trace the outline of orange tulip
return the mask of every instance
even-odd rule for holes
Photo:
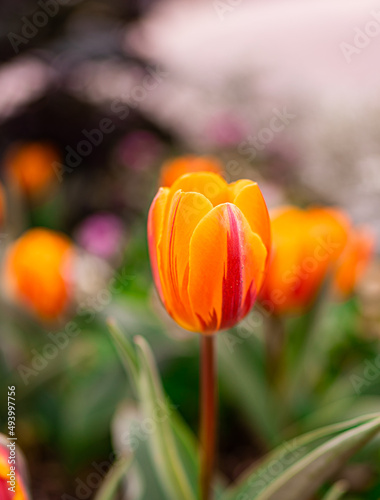
[[[59,160],[59,156],[56,150],[52,145],[46,143],[32,142],[11,147],[6,157],[5,166],[11,182],[17,186],[22,192],[28,196],[38,196],[44,193],[50,186],[55,176],[53,164]]]
[[[261,287],[271,243],[269,214],[258,184],[248,180],[241,180],[229,185],[218,174],[203,172],[184,175],[175,181],[171,188],[160,188],[151,205],[148,221],[148,236],[150,256],[154,279],[161,299],[167,310],[177,323],[186,329],[210,334],[222,329],[232,327],[249,312]]]
[[[311,208],[307,210],[303,210],[296,207],[286,207],[275,211],[271,214],[273,243],[271,259],[260,296],[260,300],[265,307],[275,313],[300,312],[311,304],[326,277],[338,261],[346,245],[350,228],[349,219],[339,210],[328,208]]]
[[[184,156],[165,162],[161,171],[160,186],[165,187],[171,187],[174,182],[180,177],[185,174],[200,172],[214,172],[222,176],[223,168],[220,162],[215,157],[201,157],[188,155],[190,156]]]
[[[346,297],[352,293],[357,283],[364,273],[369,263],[374,252],[375,242],[374,235],[368,229],[360,228],[352,231],[349,238],[347,245],[339,261],[337,269],[334,277],[333,286],[339,296]]]
[[[9,448],[10,441],[8,441],[6,437],[0,434],[0,500],[28,500],[29,497],[26,490],[20,473],[19,472],[19,451],[16,447],[15,455],[13,455],[14,450]],[[14,488],[14,492],[8,489],[10,488]],[[15,469],[11,469],[11,467],[15,467]],[[15,483],[13,486],[13,478]],[[16,463],[13,462],[14,459]]]
[[[5,266],[6,285],[12,296],[42,319],[54,319],[60,316],[68,305],[70,295],[68,277],[73,249],[71,242],[66,236],[50,230],[41,228],[36,228],[28,231],[13,243],[6,257]]]

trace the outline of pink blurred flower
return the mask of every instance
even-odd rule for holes
[[[120,252],[124,238],[124,226],[122,220],[115,215],[108,213],[99,213],[87,217],[79,226],[76,231],[76,239],[79,245],[90,253],[106,260],[110,260]]]
[[[139,130],[132,132],[124,137],[119,146],[119,158],[121,162],[130,168],[137,170],[143,170],[148,168],[155,162],[162,152],[162,144],[154,134],[148,131],[142,130]]]

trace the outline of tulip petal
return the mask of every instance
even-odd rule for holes
[[[306,215],[303,210],[293,207],[285,207],[271,211],[272,221],[273,247],[267,269],[264,283],[260,293],[260,300],[267,309],[273,310],[277,313],[283,310],[295,310],[308,299],[305,287],[309,287],[309,282],[313,280],[313,276],[308,275],[306,279],[301,279],[299,266],[308,256],[308,251],[304,244],[308,240],[307,235]]]
[[[217,158],[204,156],[193,156],[189,155],[170,160],[165,163],[162,168],[161,171],[160,185],[169,187],[180,177],[185,174],[197,172],[212,172],[220,174],[224,171],[222,165]]]
[[[172,198],[176,192],[176,191],[181,190],[184,192],[195,192],[203,195],[215,206],[226,201],[227,201],[228,189],[228,185],[224,179],[217,174],[210,172],[200,172],[198,173],[186,174],[177,179],[172,186],[170,190],[170,198]]]
[[[258,185],[251,181],[242,180],[232,185],[232,191],[235,195],[235,197],[232,201],[243,213],[251,227],[252,231],[259,235],[267,249],[267,251],[269,256],[271,245],[271,230],[269,214],[264,198]]]
[[[315,298],[329,272],[341,254],[346,243],[349,224],[348,220],[340,210],[321,208],[313,208],[304,210],[291,206],[271,211],[273,242],[273,250],[266,277],[260,296],[262,303],[267,307],[279,313],[300,311],[309,306]]]
[[[229,201],[233,204],[236,197],[246,186],[251,185],[252,185],[253,181],[248,179],[240,179],[228,185],[229,195]]]
[[[159,267],[161,274],[161,280],[164,284],[164,293],[169,312],[177,322],[189,329],[194,330],[198,329],[198,321],[194,322],[188,297],[189,253],[190,240],[196,227],[203,217],[211,211],[213,207],[210,201],[201,194],[192,192],[186,193],[177,190],[172,200],[168,218],[165,225],[159,245]]]
[[[262,281],[267,253],[266,249],[259,236],[253,232],[241,211],[231,203],[225,203],[214,208],[201,221],[196,228],[190,241],[189,280],[189,296],[194,315],[199,318],[202,327],[202,331],[211,333],[219,329],[226,328],[234,325],[248,313],[254,302]]]
[[[351,225],[349,220],[343,212],[334,208],[311,208],[306,211],[310,230],[310,234],[313,240],[319,244],[323,241],[326,247],[328,252],[331,256],[331,261],[336,261],[340,256],[347,243]]]
[[[367,228],[361,228],[353,230],[345,249],[340,258],[334,278],[334,288],[341,296],[346,297],[354,291],[356,285],[364,273],[369,263],[375,247],[375,242],[374,235]]]
[[[158,266],[158,259],[157,252],[158,244],[162,234],[163,228],[165,209],[169,192],[169,188],[160,188],[151,205],[148,217],[148,241],[149,251],[152,269],[152,272],[156,287],[162,301],[165,302],[163,297],[162,288]]]
[[[5,274],[4,278],[8,291],[12,297],[35,313],[41,318],[49,320],[57,319],[64,311],[68,305],[70,298],[70,289],[69,284],[71,280],[72,266],[72,260],[75,252],[70,240],[62,234],[42,228],[32,228],[25,233],[9,247],[5,263]]]

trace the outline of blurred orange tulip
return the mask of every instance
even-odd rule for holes
[[[19,472],[18,467],[20,462],[19,457],[19,450],[16,448],[11,448],[7,445],[11,444],[4,435],[0,435],[0,500],[28,500],[29,498],[20,473]],[[13,491],[8,488],[13,488]]]
[[[13,145],[10,149],[5,160],[5,166],[11,182],[17,186],[22,192],[28,196],[38,196],[44,193],[52,184],[55,175],[53,166],[54,162],[60,161],[58,153],[54,147],[47,143],[32,142],[19,145]]]
[[[346,297],[352,293],[356,285],[364,273],[369,263],[374,252],[375,244],[375,238],[371,231],[365,228],[361,228],[352,230],[346,247],[339,261],[333,282],[334,289],[341,297]]]
[[[346,246],[350,229],[350,223],[344,213],[336,209],[328,208],[312,208],[305,210],[294,207],[286,207],[276,210],[271,214],[273,243],[271,259],[260,296],[260,300],[265,307],[275,313],[294,312],[300,312],[311,304],[327,275],[333,270]]]
[[[5,261],[5,274],[6,286],[15,300],[23,304],[42,319],[50,320],[59,317],[64,311],[68,305],[70,296],[69,289],[68,273],[70,269],[71,258],[73,253],[73,247],[69,239],[62,234],[44,228],[36,228],[28,231],[12,244]]]
[[[174,182],[180,177],[185,174],[200,172],[213,172],[222,175],[223,169],[222,165],[215,157],[201,157],[188,155],[190,156],[182,156],[166,162],[161,169],[160,186],[165,187],[171,187]]]
[[[271,243],[269,214],[263,197],[257,184],[248,180],[241,180],[229,185],[218,174],[207,172],[186,174],[175,181],[171,188],[160,188],[151,205],[148,221],[148,235],[150,256],[154,279],[161,299],[170,315],[185,329],[211,334],[221,329],[232,327],[249,312],[261,287]]]

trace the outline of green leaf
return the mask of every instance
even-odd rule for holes
[[[190,481],[179,454],[177,445],[170,421],[173,418],[171,414],[174,409],[168,403],[167,399],[164,394],[151,351],[146,341],[141,337],[137,337],[135,340],[140,367],[138,385],[141,398],[141,403],[144,413],[147,418],[155,418],[156,429],[151,434],[149,440],[154,462],[159,471],[159,475],[170,499],[177,500],[180,498],[184,500],[196,500],[196,491],[193,484]]]
[[[107,323],[113,340],[118,349],[118,353],[121,360],[124,366],[127,371],[132,377],[134,383],[136,384],[138,379],[138,371],[139,369],[137,355],[133,345],[129,339],[125,336],[123,334],[115,322],[110,318]]]
[[[284,444],[269,455],[259,467],[247,474],[240,484],[227,492],[222,498],[226,500],[303,500],[311,495],[330,477],[358,450],[374,437],[380,430],[380,414],[375,414],[320,429]]]
[[[147,440],[152,457],[152,463],[165,491],[168,500],[196,500],[197,496],[198,470],[198,464],[196,448],[190,437],[190,435],[175,408],[168,400],[164,393],[154,360],[150,349],[146,341],[142,337],[138,336],[132,341],[125,337],[114,322],[109,322],[111,334],[123,363],[129,373],[140,403],[145,423],[151,430],[147,432]]]
[[[344,480],[340,480],[332,486],[324,496],[322,500],[339,500],[348,490],[348,486],[349,488],[348,482]]]
[[[111,468],[107,474],[100,488],[95,496],[94,500],[112,500],[116,497],[117,490],[122,480],[125,476],[127,472],[131,465],[132,459],[131,457],[120,457]]]
[[[112,423],[112,439],[113,445],[116,455],[129,456],[133,456],[133,462],[127,476],[126,481],[123,482],[123,493],[125,497],[131,500],[166,500],[166,496],[163,492],[156,468],[152,460],[147,440],[148,436],[145,426],[144,416],[139,407],[129,401],[125,401],[117,410]]]

